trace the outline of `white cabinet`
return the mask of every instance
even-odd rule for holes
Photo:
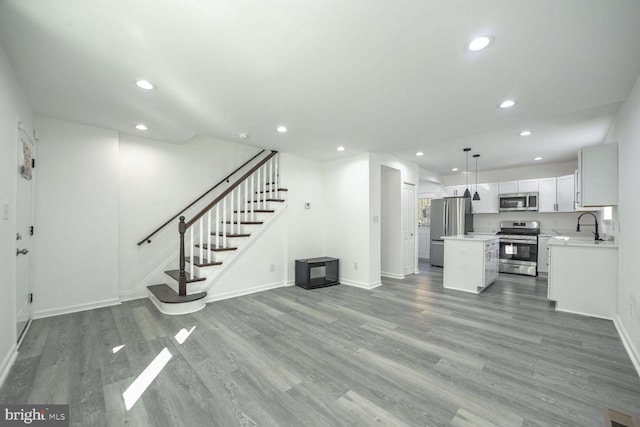
[[[520,193],[535,192],[539,191],[538,183],[538,179],[528,179],[530,180],[510,181],[504,181],[499,183],[499,194]]]
[[[499,194],[519,193],[518,192],[518,181],[502,181],[504,182],[499,182]]]
[[[567,175],[560,177],[542,178],[538,180],[539,184],[539,212],[574,212],[574,175]]]
[[[491,284],[498,277],[499,261],[499,238],[492,236],[453,236],[445,237],[443,283],[445,288],[475,293],[479,293]]]
[[[472,201],[473,213],[498,213],[499,204],[498,195],[498,183],[482,183],[477,185],[477,190],[481,200]]]
[[[466,185],[459,185],[455,186],[447,186],[443,187],[444,195],[444,197],[462,197],[464,194],[465,190],[467,187]],[[471,184],[468,188],[471,193]]]
[[[539,188],[538,179],[530,179],[528,180],[522,180],[518,181],[518,192],[522,193],[531,192],[538,192]]]
[[[617,144],[613,143],[611,144],[602,144],[586,147],[578,152],[578,167],[576,191],[576,201],[579,207],[591,207],[612,206],[618,204],[618,155]]]
[[[553,236],[545,235],[538,235],[538,248],[537,267],[538,273],[548,273],[548,264],[549,260],[548,247],[548,241]]]
[[[614,246],[600,245],[580,246],[560,244],[554,244],[552,238],[549,244],[548,298],[556,302],[556,310],[586,315],[608,319],[612,319],[616,311],[616,294],[618,271],[618,249]]]
[[[557,212],[575,212],[575,200],[574,181],[575,179],[573,174],[569,175],[563,176],[557,178]]]

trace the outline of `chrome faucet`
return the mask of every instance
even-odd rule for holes
[[[578,218],[576,231],[578,232],[582,231],[580,229],[580,218],[586,214],[589,214],[593,216],[595,221],[595,224],[586,224],[589,225],[594,225],[595,227],[595,233],[594,231],[595,238],[596,242],[597,241],[601,240],[599,235],[598,224],[597,218],[596,215],[591,212],[586,212],[581,214]]]

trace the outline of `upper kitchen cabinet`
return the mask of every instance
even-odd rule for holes
[[[574,199],[574,175],[567,175],[559,177],[544,178],[538,179],[539,187],[539,212],[572,212],[575,210]]]
[[[472,191],[471,186],[467,187],[466,185],[458,185],[456,186],[447,186],[443,187],[444,197],[462,197],[464,194],[466,188],[469,188],[470,193]]]
[[[578,171],[576,175],[576,202],[579,207],[591,207],[612,206],[618,204],[618,147],[616,143],[602,144],[586,147],[578,152]]]
[[[499,183],[499,194],[522,193],[534,192],[538,192],[539,188],[538,179],[528,179],[530,180],[510,181],[504,181]]]
[[[472,200],[473,213],[498,213],[498,208],[499,204],[498,197],[498,183],[482,183],[477,185],[476,190],[480,196],[480,200]]]

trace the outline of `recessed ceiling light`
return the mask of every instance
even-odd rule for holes
[[[532,160],[537,161],[539,161],[543,159],[542,157],[536,157]]]
[[[278,132],[281,133],[286,133],[288,129],[284,126],[278,126],[277,129]]]
[[[453,172],[457,172],[458,170],[458,168],[452,168],[451,171]]]
[[[525,130],[519,133],[520,136],[528,136],[532,134],[532,132],[528,130]]]
[[[249,134],[247,133],[238,133],[238,136],[239,138],[244,140],[249,138]]]
[[[516,101],[512,100],[506,100],[499,104],[499,108],[505,109],[503,108],[509,108],[515,105],[516,103]]]
[[[489,46],[493,41],[494,37],[490,35],[484,35],[473,38],[470,42],[465,45],[465,49],[473,52],[482,50]]]
[[[136,124],[135,127],[137,130],[144,131],[148,130],[148,127],[144,124]]]
[[[156,88],[156,86],[150,82],[146,80],[138,80],[137,82],[136,80],[136,85],[140,88],[147,90],[151,90]]]
[[[419,151],[419,152],[416,153],[416,156],[423,156],[424,154],[424,153]]]
[[[341,151],[339,152],[345,151],[345,147],[341,146],[339,146],[338,148],[337,146],[337,151]]]

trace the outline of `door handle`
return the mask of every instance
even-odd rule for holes
[[[21,249],[23,250],[17,249],[16,257],[17,256],[21,254],[24,255],[28,254],[29,251],[26,249]]]

